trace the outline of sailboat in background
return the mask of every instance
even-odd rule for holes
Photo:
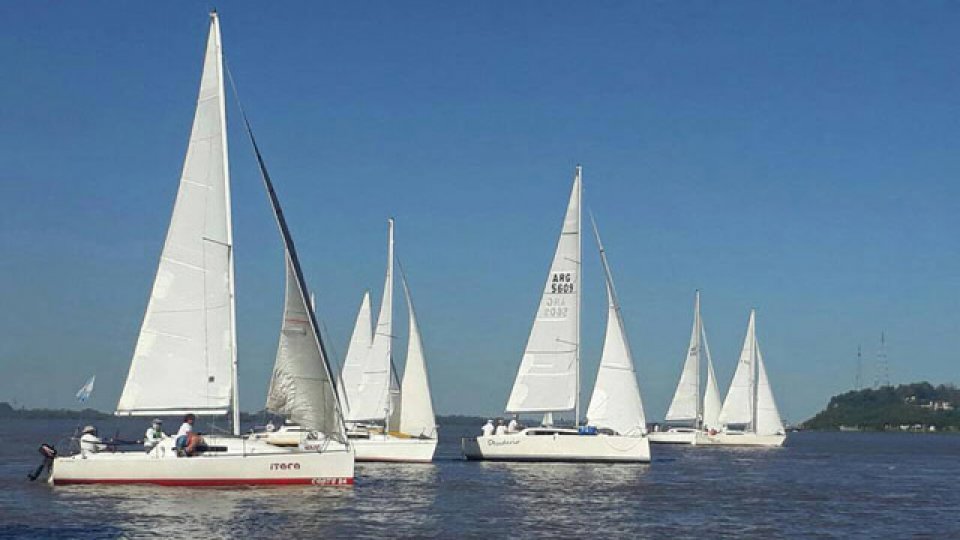
[[[340,384],[350,439],[355,448],[357,461],[431,462],[437,445],[437,427],[433,409],[420,332],[412,299],[406,277],[401,270],[401,279],[408,310],[408,348],[402,382],[399,378],[393,362],[392,342],[393,337],[394,239],[394,219],[388,221],[388,259],[383,296],[375,332],[371,333],[371,311],[369,291],[364,293],[341,373]]]
[[[672,401],[668,409],[665,419],[668,429],[664,431],[656,431],[649,434],[651,442],[664,444],[696,444],[698,431],[719,430],[720,395],[700,310],[700,291],[695,292],[694,321],[686,360]],[[701,400],[701,364],[706,365],[706,382]]]
[[[514,433],[485,435],[462,439],[462,452],[470,460],[538,461],[650,462],[649,442],[645,434],[645,421],[631,355],[605,252],[597,235],[605,277],[608,301],[608,321],[599,374],[587,414],[588,425],[579,426],[580,362],[581,245],[581,169],[578,165],[557,248],[514,385],[506,407],[507,413],[543,415],[542,426],[523,429]],[[574,412],[575,428],[553,427],[553,414]]]
[[[233,436],[204,436],[205,446],[195,457],[179,457],[172,438],[165,439],[146,453],[140,448],[130,452],[86,452],[55,458],[49,481],[55,484],[140,483],[167,485],[353,484],[354,456],[346,436],[330,368],[315,317],[307,305],[308,292],[289,230],[250,128],[246,125],[285,248],[286,297],[281,334],[267,407],[290,418],[309,430],[295,448],[279,448],[256,439],[240,437],[236,341],[233,248],[223,66],[218,16],[211,14],[209,35],[194,121],[177,196],[149,302],[116,414],[123,416],[145,416],[193,414],[212,416],[231,414]]]
[[[768,378],[756,335],[755,320],[755,310],[751,310],[747,331],[739,361],[726,397],[721,408],[718,420],[723,429],[698,432],[696,444],[742,446],[782,446],[786,438],[786,432],[777,408]]]

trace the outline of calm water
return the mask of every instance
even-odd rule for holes
[[[0,536],[44,536],[103,538],[139,536],[212,538],[241,536],[316,537],[532,537],[631,536],[657,538],[735,537],[740,538],[876,538],[881,537],[960,538],[960,436],[850,433],[792,433],[786,448],[771,450],[730,450],[711,448],[654,447],[654,462],[649,466],[573,464],[493,464],[460,461],[458,439],[464,430],[477,431],[479,426],[446,426],[434,465],[358,465],[357,484],[351,488],[312,488],[290,487],[246,489],[69,486],[56,488],[26,481],[25,474],[40,462],[35,448],[40,441],[56,441],[75,427],[75,421],[4,421],[0,433]],[[117,421],[109,421],[100,432],[112,430]],[[147,427],[140,422],[124,426]]]

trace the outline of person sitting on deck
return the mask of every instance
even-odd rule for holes
[[[494,425],[492,419],[488,419],[486,423],[482,427],[482,436],[486,437],[493,435],[494,431]]]
[[[151,427],[145,432],[143,443],[145,451],[150,452],[162,439],[166,437],[162,430],[162,420],[158,418],[153,420]]]
[[[520,431],[520,427],[516,417],[513,417],[509,422],[506,429],[507,433],[514,434],[512,433],[517,433]]]
[[[495,433],[497,435],[505,435],[506,433],[506,427],[502,419],[498,419],[496,428]]]
[[[199,432],[193,432],[193,425],[196,418],[194,414],[187,414],[184,418],[184,420],[179,429],[176,438],[176,448],[179,454],[181,452],[187,456],[192,456],[198,447],[202,442],[202,438]]]
[[[85,456],[88,454],[97,453],[101,451],[104,447],[101,440],[97,435],[97,429],[91,425],[83,427],[80,443],[81,454]]]

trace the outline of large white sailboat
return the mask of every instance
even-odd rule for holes
[[[405,276],[401,270],[401,280],[408,310],[409,339],[403,378],[399,381],[393,361],[393,351],[394,222],[391,218],[388,222],[388,260],[382,301],[375,332],[371,332],[371,313],[369,293],[365,291],[341,373],[340,382],[348,426],[348,435],[355,449],[357,461],[431,462],[438,442],[436,421],[433,409],[420,332],[412,299]]]
[[[464,456],[472,460],[539,461],[650,462],[649,442],[645,434],[645,420],[631,354],[624,330],[622,318],[605,252],[597,234],[606,283],[608,302],[608,321],[599,372],[588,410],[586,425],[579,425],[580,361],[581,236],[581,169],[578,165],[560,237],[534,322],[506,409],[508,413],[543,415],[542,426],[525,428],[513,433],[494,434],[461,439]],[[573,429],[552,426],[553,414],[574,412],[577,424]]]
[[[280,448],[257,439],[240,437],[238,395],[233,247],[223,65],[217,13],[212,13],[197,107],[178,192],[154,284],[116,415],[145,416],[192,414],[211,416],[231,414],[233,436],[204,436],[206,447],[193,457],[179,457],[172,438],[165,439],[147,452],[85,452],[55,458],[49,480],[55,484],[87,484],[92,483],[206,486],[278,484],[352,485],[355,457],[347,439],[331,371],[313,312],[307,308],[308,293],[289,231],[256,144],[247,126],[285,248],[286,292],[282,328],[267,407],[286,416],[309,430],[294,448]]]
[[[713,430],[698,432],[696,444],[707,445],[752,446],[782,446],[786,438],[786,432],[777,408],[768,378],[756,335],[755,322],[755,311],[751,310],[747,331],[739,361],[726,397],[721,408],[718,420],[722,428],[718,431]]]
[[[720,427],[718,418],[721,407],[720,395],[700,310],[700,290],[695,292],[694,321],[687,355],[674,396],[665,417],[667,429],[663,431],[655,431],[649,434],[651,442],[665,444],[695,444],[697,439],[696,435],[700,431],[716,430]],[[704,390],[701,395],[701,364],[706,366],[706,378]]]

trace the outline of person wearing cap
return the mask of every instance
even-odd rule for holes
[[[162,439],[166,437],[162,430],[162,420],[158,418],[153,420],[151,427],[146,430],[143,442],[145,451],[150,452]]]
[[[506,433],[506,425],[504,424],[502,419],[498,419],[497,424],[495,430],[495,434],[498,435],[505,435]]]
[[[520,432],[520,427],[517,418],[513,416],[509,422],[506,429],[507,433],[512,434]]]
[[[489,436],[493,435],[494,431],[494,425],[492,419],[488,419],[486,423],[482,427],[482,436]]]
[[[100,452],[104,447],[101,440],[97,435],[97,430],[93,425],[88,425],[83,428],[80,443],[81,454],[84,456],[91,454]]]

